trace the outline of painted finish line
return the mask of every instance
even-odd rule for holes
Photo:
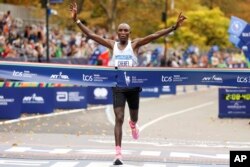
[[[250,69],[227,69],[195,68],[153,68],[145,67],[121,68],[97,66],[68,65],[44,63],[34,63],[10,62],[0,61],[0,78],[10,80],[23,81],[30,82],[51,83],[72,84],[84,86],[103,86],[112,87],[116,86],[127,87],[148,87],[152,86],[175,85],[206,85],[225,86],[246,87],[250,87]]]

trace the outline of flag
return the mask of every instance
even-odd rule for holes
[[[234,44],[235,47],[242,49],[242,47],[246,45],[244,41],[243,41],[238,37],[232,34],[230,34],[229,38],[230,42]]]
[[[228,30],[229,33],[232,34],[233,34],[239,37],[247,25],[247,22],[237,17],[233,16],[231,16],[231,19],[230,24]]]
[[[239,37],[240,39],[246,43],[250,42],[250,24],[247,24],[246,26]]]
[[[107,49],[101,53],[98,58],[98,60],[100,60],[101,61],[103,66],[107,66],[109,61],[109,50]]]

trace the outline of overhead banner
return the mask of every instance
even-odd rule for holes
[[[142,67],[122,68],[91,66],[67,65],[36,63],[6,62],[2,61],[0,63],[0,78],[7,80],[23,81],[47,83],[58,83],[79,85],[86,86],[115,87],[113,86],[128,87],[142,87],[163,86],[168,85],[172,86],[177,85],[208,85],[225,86],[250,87],[250,69],[226,69],[196,68],[151,68],[147,67],[143,68]]]
[[[123,68],[118,70],[117,85],[127,87],[135,87],[142,86],[140,87],[160,86],[171,85],[169,86],[180,85],[207,85],[226,86],[250,87],[250,69],[213,69],[205,68],[207,69],[199,68],[185,68],[187,69],[181,68],[133,68],[127,69]]]
[[[43,83],[57,83],[70,84],[88,86],[94,85],[95,86],[101,86],[105,85],[110,86],[116,86],[116,73],[113,68],[103,67],[96,68],[96,66],[90,66],[68,65],[51,64],[41,63],[30,63],[10,62],[6,62],[0,61],[0,78],[19,81],[23,81]]]
[[[219,91],[219,117],[222,118],[226,117],[229,118],[250,118],[250,89],[248,88],[220,88]]]

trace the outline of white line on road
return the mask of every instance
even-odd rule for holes
[[[159,151],[144,151],[142,150],[140,154],[140,155],[147,156],[160,156],[161,152]]]
[[[49,167],[73,167],[79,164],[81,162],[68,162],[65,161],[61,162],[57,162],[51,166]]]
[[[170,155],[170,157],[172,157],[184,158],[197,157],[207,158],[220,159],[229,159],[229,154],[219,154],[211,155],[203,154],[191,153],[175,152],[171,152]]]
[[[0,125],[15,123],[17,122],[30,120],[35,119],[41,118],[50,117],[61,115],[65,115],[75,113],[82,112],[87,110],[91,110],[102,109],[106,107],[104,106],[97,106],[95,107],[91,107],[88,109],[80,109],[70,110],[59,112],[47,114],[42,115],[38,115],[26,117],[21,118],[17,119],[16,119],[5,121],[0,122]]]
[[[0,160],[0,166],[4,165],[5,166],[10,166],[10,167],[14,165],[17,166],[26,166],[24,167],[31,166],[40,166],[44,164],[48,164],[50,162],[48,161],[37,161],[33,160],[35,161],[31,160]]]
[[[166,114],[160,117],[149,122],[145,124],[140,127],[140,132],[141,132],[146,128],[166,118],[174,116],[181,114],[197,109],[211,105],[215,102],[212,101],[207,103],[206,103],[198,105],[198,106],[191,107],[186,109],[175,112],[174,113]]]

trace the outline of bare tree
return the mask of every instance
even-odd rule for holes
[[[103,0],[98,0],[99,2],[99,3],[105,12],[107,16],[107,18],[108,28],[110,32],[115,32],[116,27],[115,26],[115,22],[117,15],[117,0],[108,0],[104,2]]]

